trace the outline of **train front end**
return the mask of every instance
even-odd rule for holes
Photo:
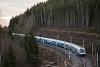
[[[86,54],[86,52],[84,48],[81,48],[79,52],[80,57],[81,56],[85,56]]]

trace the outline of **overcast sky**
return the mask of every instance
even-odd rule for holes
[[[9,20],[10,20],[12,16],[15,16],[20,14],[24,12],[25,11],[27,10],[25,9],[32,7],[33,5],[39,3],[37,2],[42,2],[43,1],[44,2],[48,0],[0,0],[0,9],[2,16],[1,15],[2,21],[1,25],[2,24],[3,26],[7,25],[6,26],[9,24]]]

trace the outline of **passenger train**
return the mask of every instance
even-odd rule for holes
[[[37,42],[43,43],[55,46],[61,47],[66,49],[80,56],[82,56],[86,55],[86,53],[85,48],[77,45],[73,43],[71,43],[64,41],[54,39],[48,38],[37,36],[35,36]],[[13,33],[13,35],[25,36],[26,35],[22,34]]]

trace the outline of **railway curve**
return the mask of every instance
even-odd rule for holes
[[[71,51],[66,50],[66,54],[65,51],[65,49],[63,48],[58,47],[51,45],[49,45],[45,44],[41,43],[48,48],[54,49],[57,53],[57,51],[61,53],[62,53],[67,56],[67,59],[69,59],[68,57],[69,53],[70,53],[70,59],[68,64],[70,64],[71,67],[93,67],[90,61],[87,56],[82,57],[78,56],[75,54],[70,52]]]
[[[87,56],[82,57],[78,56],[74,53],[71,53],[71,52],[63,48],[51,45],[45,44],[43,42],[44,45],[53,49],[56,51],[58,51],[64,54],[69,57],[69,63],[71,66],[72,67],[92,67],[92,65],[90,61]],[[25,34],[23,34],[13,33],[13,35],[25,36]],[[64,51],[66,50],[66,52]]]

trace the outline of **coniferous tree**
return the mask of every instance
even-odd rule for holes
[[[9,28],[13,31],[17,31],[15,30],[20,31],[18,30],[20,29],[20,30],[28,29],[28,25],[29,25],[28,23],[32,21],[34,29],[37,28],[45,26],[54,27],[62,27],[66,28],[68,27],[83,28],[92,28],[90,27],[94,28],[95,26],[95,31],[99,31],[98,32],[100,31],[100,25],[99,20],[98,20],[100,16],[99,15],[99,0],[49,0],[45,3],[39,3],[31,8],[32,9],[27,9],[27,10],[24,14],[19,16],[20,17],[24,19],[22,19],[16,17],[11,19],[10,23],[10,27],[12,28]],[[20,19],[19,27],[16,23],[17,20],[19,23],[19,19]],[[21,22],[22,25],[20,25]],[[31,21],[30,19],[31,16]],[[26,25],[24,24],[27,23]],[[19,29],[16,29],[18,28],[19,28]]]

